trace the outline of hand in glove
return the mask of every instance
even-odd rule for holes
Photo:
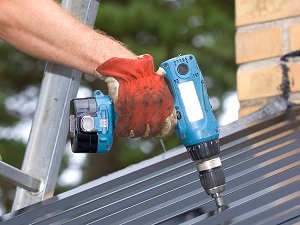
[[[108,86],[109,94],[113,101],[115,111],[118,116],[115,128],[115,132],[118,136],[134,138],[138,137],[149,138],[153,137],[158,138],[162,138],[168,136],[174,129],[177,122],[176,113],[174,107],[174,101],[169,89],[164,80],[163,76],[166,72],[162,69],[159,69],[156,74],[154,71],[153,58],[149,55],[144,55],[137,59],[113,58],[106,61],[96,69],[94,75],[99,78],[105,80]]]

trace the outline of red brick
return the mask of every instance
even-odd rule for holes
[[[282,55],[283,52],[282,47],[282,31],[281,27],[274,27],[272,28],[258,30],[249,32],[239,33],[236,34],[236,61],[238,64],[268,58]]]
[[[290,39],[290,49],[291,51],[300,50],[300,22],[296,23],[294,23],[290,25],[289,33]]]
[[[246,25],[270,21],[280,19],[291,17],[298,16],[300,15],[300,0],[235,0],[235,4],[236,26]]]

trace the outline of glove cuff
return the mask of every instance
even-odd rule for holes
[[[153,73],[154,69],[153,59],[151,55],[147,54],[146,54],[138,56],[134,59],[122,58],[114,57],[107,60],[101,64],[94,70],[93,75],[98,78],[103,80],[107,79],[104,77],[115,77],[116,79],[120,79],[127,80],[131,78],[135,78],[140,76],[144,76],[144,74],[149,74]]]
[[[108,78],[100,74],[97,70],[97,68],[95,68],[93,74],[96,78],[100,79],[105,81],[105,79]]]

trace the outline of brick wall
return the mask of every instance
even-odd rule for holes
[[[257,110],[275,99],[277,96],[283,94],[279,87],[282,82],[282,70],[280,64],[280,57],[285,54],[300,49],[300,0],[235,0],[236,32],[236,61],[238,65],[237,78],[237,91],[240,104],[239,117],[243,116]],[[289,60],[286,65],[289,69],[288,75],[290,82],[291,93],[289,101],[300,103],[300,57]]]

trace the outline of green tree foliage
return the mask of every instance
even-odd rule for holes
[[[34,107],[28,107],[28,103],[32,102],[32,94],[37,95],[29,91],[31,87],[39,87],[42,79],[42,70],[44,66],[44,63],[20,52],[0,40],[0,109],[0,154],[4,162],[15,167],[20,169],[24,157],[25,145],[16,134],[13,128],[15,126],[22,121],[32,118],[34,111]],[[3,209],[4,212],[10,209],[14,195],[15,187],[2,179],[0,181],[0,213]],[[30,93],[29,96],[26,94]]]
[[[219,100],[220,105],[214,108],[216,115],[221,112],[222,98],[225,92],[235,90],[235,72],[236,68],[234,60],[234,0],[213,1],[207,0],[114,0],[107,1],[101,0],[98,15],[95,27],[126,44],[136,54],[150,53],[155,59],[156,69],[162,61],[183,54],[191,53],[195,56],[205,78],[209,96]],[[25,119],[31,119],[34,112],[34,102],[37,97],[42,77],[42,71],[45,63],[32,58],[16,50],[0,41],[0,152],[5,162],[20,168],[24,154],[25,146],[21,140],[14,138],[14,132],[5,128],[11,128]],[[153,139],[147,140],[137,139],[131,140],[115,137],[113,147],[109,153],[102,155],[89,155],[83,164],[82,173],[81,184],[156,155],[162,153],[162,148],[158,140]],[[11,197],[4,196],[13,196],[14,187],[5,183],[1,179],[0,188],[0,198],[2,210],[9,210],[11,205]],[[82,85],[93,89],[100,89],[107,93],[105,85],[102,81],[90,79],[82,80]],[[181,144],[175,134],[164,140],[167,150]],[[74,166],[66,154],[60,169],[62,174],[69,167]],[[58,185],[56,193],[71,189],[73,185]]]
[[[19,141],[13,140],[9,140],[1,139],[0,142],[0,154],[4,162],[15,167],[19,169],[21,168],[22,162],[24,156],[25,148],[25,144]],[[12,201],[14,196],[14,186],[6,181],[1,179],[0,182],[0,208],[5,211],[5,209],[10,209],[12,205]]]
[[[200,0],[155,0],[149,1],[130,0],[126,1],[104,1],[100,3],[99,14],[95,25],[112,36],[127,44],[128,47],[137,54],[149,53],[154,57],[156,68],[163,61],[181,54],[185,54],[189,53],[194,54],[202,71],[204,77],[206,77],[209,95],[221,98],[225,91],[231,90],[235,88],[235,80],[234,43],[234,7],[233,0],[218,1]]]

